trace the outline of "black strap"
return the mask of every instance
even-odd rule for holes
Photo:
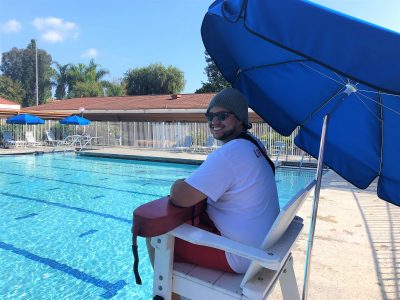
[[[273,172],[275,175],[275,165],[269,157],[265,151],[259,144],[251,135],[246,132],[242,132],[237,138],[241,138],[249,141],[256,145],[257,147],[266,159],[269,164],[270,165]]]
[[[136,284],[141,285],[142,283],[138,268],[139,264],[138,248],[137,243],[137,237],[139,232],[138,228],[133,225],[132,230],[132,253],[134,258],[133,271],[135,276]]]

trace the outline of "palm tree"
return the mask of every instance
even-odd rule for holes
[[[56,67],[54,70],[54,74],[53,76],[54,80],[52,81],[52,85],[56,86],[56,88],[55,95],[56,99],[62,99],[66,98],[67,94],[67,90],[69,85],[68,82],[68,74],[71,64],[62,65],[58,62],[54,62],[54,63]]]
[[[102,89],[105,85],[105,81],[100,80],[106,75],[110,73],[104,69],[98,69],[101,65],[96,64],[92,59],[87,67],[85,64],[80,63],[76,65],[72,65],[69,69],[68,74],[69,92],[69,96],[75,97],[79,97],[87,95],[95,96],[99,96],[103,94]],[[91,91],[86,91],[88,89]]]
[[[80,64],[71,65],[67,73],[67,77],[69,89],[69,93],[73,92],[74,88],[75,85],[79,82],[85,82],[86,80],[86,73],[85,75],[86,66],[85,64],[79,63]]]
[[[95,63],[94,62],[93,58],[86,69],[86,74],[92,79],[96,82],[102,82],[101,80],[105,75],[109,74],[109,71],[104,69],[96,69],[101,66],[100,65]]]

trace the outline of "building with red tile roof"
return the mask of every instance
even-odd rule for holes
[[[21,105],[15,102],[8,100],[4,98],[0,97],[0,118],[8,118],[8,117],[23,113],[26,113],[38,116],[45,119],[60,119],[65,117],[69,115],[69,113],[66,113],[54,111],[36,111],[36,106],[31,109],[23,108],[25,109],[21,110]]]
[[[84,117],[94,121],[174,121],[205,122],[204,114],[211,99],[215,94],[213,93],[207,93],[203,94],[186,94],[152,95],[133,96],[111,97],[96,97],[76,98],[60,100],[53,100],[45,104],[37,106],[23,108],[22,111],[29,110],[34,110],[39,112],[52,111],[69,114],[79,114],[83,109]],[[261,121],[260,117],[250,110],[250,122]]]
[[[20,104],[17,103],[6,99],[1,97],[0,98],[0,110],[19,110],[21,108]]]

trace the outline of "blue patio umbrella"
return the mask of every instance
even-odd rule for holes
[[[382,199],[400,206],[400,156],[398,152],[400,146],[400,34],[323,7],[308,1],[278,0],[259,1],[253,0],[217,0],[210,7],[204,18],[201,31],[204,45],[225,78],[246,96],[250,107],[277,131],[284,135],[290,135],[298,126],[301,130],[295,140],[296,145],[319,159],[318,175],[306,265],[306,275],[303,298],[307,297],[307,281],[319,195],[322,162],[359,188],[367,188],[373,180],[378,177],[378,196]]]
[[[44,124],[45,122],[44,120],[36,116],[28,114],[19,114],[21,115],[16,115],[8,118],[6,121],[7,124],[14,124],[31,125]],[[26,134],[26,126],[25,128],[25,136]]]
[[[6,121],[7,124],[44,124],[45,122],[44,120],[36,116],[28,114],[22,114],[14,116],[8,118]]]
[[[73,115],[71,115],[59,121],[60,124],[69,125],[88,125],[92,122],[91,121],[85,118],[79,116]]]

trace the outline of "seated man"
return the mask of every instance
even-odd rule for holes
[[[248,105],[243,95],[235,89],[228,88],[215,95],[209,104],[206,115],[210,130],[215,139],[220,140],[223,144],[220,148],[211,153],[199,168],[185,180],[178,180],[171,186],[170,200],[173,204],[183,207],[189,207],[207,198],[207,210],[200,217],[196,225],[201,228],[240,242],[253,246],[260,246],[263,240],[279,213],[279,205],[273,167],[260,151],[266,151],[260,142],[251,136],[255,143],[241,137],[251,126],[248,121]],[[218,249],[192,244],[176,238],[174,251],[175,261],[185,262],[229,272],[238,273],[244,273],[250,264],[249,260]]]

